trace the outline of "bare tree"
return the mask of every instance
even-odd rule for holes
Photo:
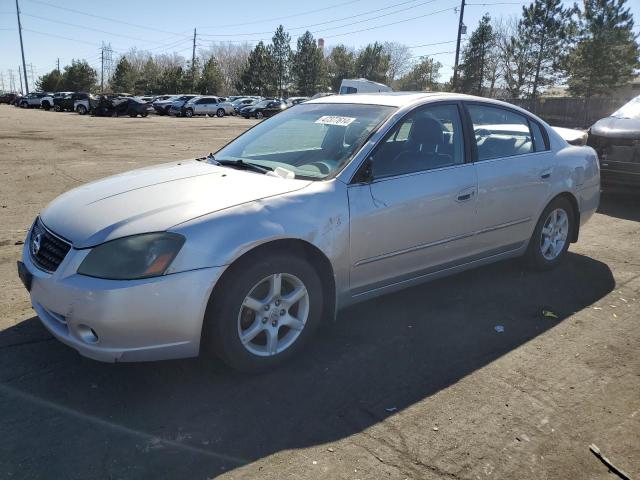
[[[383,51],[389,58],[389,67],[387,71],[387,77],[390,83],[407,73],[411,66],[411,51],[407,45],[397,42],[385,42],[383,45]]]
[[[529,39],[520,35],[519,22],[516,17],[501,18],[495,23],[494,27],[496,34],[497,56],[497,65],[501,78],[501,82],[511,98],[518,98],[525,94],[525,89],[529,78],[533,72],[532,51],[532,46]]]
[[[230,42],[212,43],[207,49],[200,49],[199,54],[204,63],[213,56],[216,59],[223,78],[222,94],[227,95],[235,93],[237,84],[252,48],[248,43],[238,44]]]

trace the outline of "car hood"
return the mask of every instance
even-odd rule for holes
[[[107,178],[81,186],[63,194],[50,203],[41,213],[41,220],[50,230],[72,242],[74,248],[86,248],[117,238],[147,232],[162,231],[191,219],[241,204],[294,191],[306,187],[311,181],[288,179],[213,165],[205,162],[190,160],[140,169]]]
[[[590,129],[591,134],[605,137],[616,138],[621,138],[640,139],[640,119],[636,118],[620,118],[610,116],[597,121]]]

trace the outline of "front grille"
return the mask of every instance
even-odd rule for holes
[[[594,135],[589,135],[587,145],[595,149],[601,161],[606,161],[631,163],[640,164],[640,139],[618,138],[613,138]]]
[[[39,217],[34,224],[31,234],[29,248],[31,258],[38,267],[49,272],[55,272],[72,246],[68,242],[55,235],[45,228]]]

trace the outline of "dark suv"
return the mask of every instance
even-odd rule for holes
[[[75,100],[79,99],[81,95],[87,95],[80,93],[67,93],[66,95],[55,97],[53,99],[53,110],[57,112],[63,111],[67,111],[71,112],[74,111],[74,104]]]

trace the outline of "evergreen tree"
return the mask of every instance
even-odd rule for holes
[[[86,60],[72,60],[71,65],[65,66],[63,75],[64,81],[64,89],[70,91],[90,91],[94,89],[96,85],[98,77],[97,72],[90,66]]]
[[[387,72],[389,68],[389,56],[384,53],[383,45],[377,42],[366,46],[359,54],[356,60],[356,75],[369,80],[383,83],[387,81]]]
[[[273,75],[274,81],[278,96],[282,97],[290,79],[290,61],[292,54],[290,46],[291,39],[289,34],[285,32],[284,28],[281,24],[277,29],[272,39],[272,43],[270,51],[273,59],[274,68]]]
[[[181,93],[181,79],[183,75],[183,68],[180,66],[166,66],[163,70],[160,76],[160,91],[166,93],[170,94],[174,94]]]
[[[219,94],[223,87],[223,76],[216,59],[213,56],[208,59],[204,65],[202,74],[199,82],[198,89],[200,93],[209,95],[214,94]]]
[[[308,30],[297,40],[297,50],[293,56],[292,71],[298,91],[301,95],[310,96],[318,92],[322,87],[324,82],[325,72],[324,58],[321,49],[319,49],[313,36]]]
[[[520,37],[518,41],[527,43],[531,47],[528,51],[531,57],[532,71],[532,77],[529,81],[530,85],[530,97],[535,98],[538,94],[539,87],[553,84],[558,72],[558,60],[566,47],[568,38],[571,28],[572,9],[565,9],[562,5],[562,0],[535,0],[527,7],[523,7],[523,16],[519,23],[518,33]]]
[[[341,83],[343,79],[353,77],[355,74],[355,53],[344,45],[338,45],[333,48],[327,59],[327,66],[328,74],[331,90],[334,92],[338,92]]]
[[[146,94],[161,93],[160,80],[161,73],[160,68],[153,58],[149,57],[135,83],[134,90],[136,94]]]
[[[55,69],[50,72],[40,77],[36,82],[36,88],[41,91],[48,92],[55,92],[63,90],[64,84],[64,78],[60,71]]]
[[[240,77],[237,87],[240,92],[247,94],[267,96],[273,93],[273,85],[271,81],[273,69],[273,58],[269,48],[265,46],[263,42],[259,42],[250,53],[244,69]]]
[[[493,29],[490,22],[490,16],[486,13],[482,18],[477,28],[472,33],[468,42],[463,51],[462,60],[460,67],[460,77],[458,90],[465,93],[473,93],[478,95],[482,95],[483,84],[486,79],[486,65],[487,59],[495,45],[494,38]]]
[[[137,78],[137,75],[133,67],[126,57],[122,55],[117,65],[113,76],[111,80],[111,88],[114,92],[125,93],[134,92]]]
[[[569,90],[573,94],[587,97],[608,92],[613,88],[626,84],[633,78],[635,68],[639,66],[639,49],[636,36],[633,31],[634,22],[629,8],[625,8],[626,0],[584,0],[584,10],[580,15],[580,37],[574,49],[570,51],[564,60],[564,65],[567,73]]]
[[[438,81],[440,74],[439,72],[442,64],[428,57],[423,57],[420,63],[416,64],[408,73],[400,78],[397,82],[397,89],[403,91],[432,91],[438,88]]]

